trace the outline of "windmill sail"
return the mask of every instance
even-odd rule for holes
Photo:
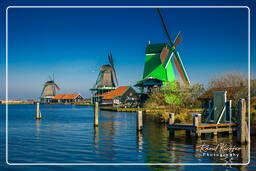
[[[112,67],[109,65],[104,65],[100,68],[100,72],[98,78],[94,87],[98,88],[105,87],[115,87],[115,85],[112,74]]]
[[[94,90],[95,88],[110,87],[116,87],[116,84],[118,84],[118,82],[114,65],[113,58],[111,52],[108,55],[109,64],[101,66],[99,74],[96,82],[94,86]]]
[[[190,81],[187,74],[184,66],[178,52],[176,52],[175,57],[173,60],[177,69],[177,70],[183,81],[186,85],[190,85]]]
[[[43,89],[41,93],[41,96],[39,97],[44,98],[51,97],[56,95],[56,90],[60,90],[59,86],[56,84],[52,78],[49,79],[52,79],[46,82],[45,83]]]
[[[108,55],[109,64],[101,66],[96,82],[93,87],[93,88],[90,89],[92,93],[92,103],[99,102],[101,102],[101,98],[102,97],[98,96],[109,91],[114,90],[116,89],[116,85],[118,84],[117,76],[116,72],[112,55],[111,51]]]
[[[114,63],[111,51],[110,50],[110,54],[108,56],[109,61],[112,68],[113,78],[114,76],[117,86],[118,84],[117,75],[115,69]]]
[[[157,10],[161,20],[161,22],[163,26],[165,32],[170,44],[170,46],[169,48],[165,47],[163,48],[160,56],[162,64],[166,67],[172,59],[178,72],[185,85],[190,85],[190,82],[184,66],[178,52],[177,53],[176,47],[182,40],[181,33],[179,32],[174,42],[175,43],[173,43],[169,34],[165,23],[163,17],[159,8]],[[173,56],[174,54],[174,58]]]
[[[176,76],[174,71],[175,67],[182,80],[186,85],[190,85],[190,82],[184,66],[180,57],[177,51],[176,46],[179,45],[182,40],[181,33],[178,33],[177,37],[176,38],[173,43],[169,33],[162,14],[159,8],[158,7],[157,11],[159,15],[161,23],[169,43],[149,44],[146,48],[146,61],[144,67],[143,79],[137,82],[138,83],[134,86],[141,87],[143,92],[144,88],[146,88],[150,91],[152,88],[162,86],[164,82],[171,82],[177,80]]]

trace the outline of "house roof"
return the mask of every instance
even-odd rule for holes
[[[114,99],[116,97],[120,96],[126,92],[130,87],[131,86],[121,86],[116,89],[105,93],[104,93],[100,95],[97,95],[103,97],[101,98],[107,100]]]
[[[217,88],[213,88],[207,91],[199,97],[198,98],[199,100],[208,99],[212,99],[213,97],[213,92],[218,91],[227,91],[227,97],[228,99],[232,99],[232,97],[237,91],[241,91],[243,89],[247,87],[243,86],[240,86],[238,87],[229,87]]]
[[[52,99],[57,99],[55,100],[64,99],[74,99],[80,95],[81,94],[59,94],[55,95]]]

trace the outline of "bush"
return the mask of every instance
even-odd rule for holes
[[[177,122],[186,122],[192,119],[188,111],[190,109],[195,108],[199,108],[200,106],[200,101],[197,99],[204,91],[203,85],[198,83],[190,86],[188,87],[181,86],[178,82],[174,81],[175,82],[168,82],[164,83],[164,84],[160,90],[158,89],[153,90],[150,95],[148,100],[146,101],[145,106],[148,109],[159,109],[163,111],[155,113],[153,114],[157,115],[161,115],[160,117],[165,119],[163,120],[167,120],[168,116],[169,113],[172,112],[176,114],[175,117]]]

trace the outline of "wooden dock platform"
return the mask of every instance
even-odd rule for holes
[[[120,112],[134,112],[141,111],[145,111],[145,109],[143,108],[128,108],[114,107],[100,107],[101,110],[111,111]]]
[[[194,125],[189,123],[187,124],[180,124],[176,123],[178,124],[169,124],[168,127],[169,131],[170,129],[170,133],[174,134],[174,131],[177,130],[186,130],[188,134],[194,133],[199,137],[204,133],[212,133],[215,135],[217,135],[217,133],[226,132],[230,133],[230,134],[236,131],[236,124],[232,123],[218,124],[205,123],[201,123],[198,125]]]

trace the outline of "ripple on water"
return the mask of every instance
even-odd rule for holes
[[[104,111],[100,111],[98,128],[94,128],[93,123],[93,111],[91,106],[52,105],[41,105],[43,117],[41,121],[35,121],[35,105],[21,105],[17,106],[11,106],[9,112],[9,160],[13,162],[25,162],[76,163],[111,163],[115,162],[152,163],[168,163],[172,162],[195,163],[208,163],[216,162],[216,160],[208,157],[204,157],[195,147],[201,143],[215,144],[221,142],[233,142],[227,138],[216,140],[206,139],[199,142],[192,138],[187,138],[181,133],[175,138],[169,137],[169,133],[165,125],[159,125],[149,120],[145,119],[142,133],[137,133],[136,128],[136,115],[132,113],[124,113]],[[251,153],[255,162],[255,151]]]

